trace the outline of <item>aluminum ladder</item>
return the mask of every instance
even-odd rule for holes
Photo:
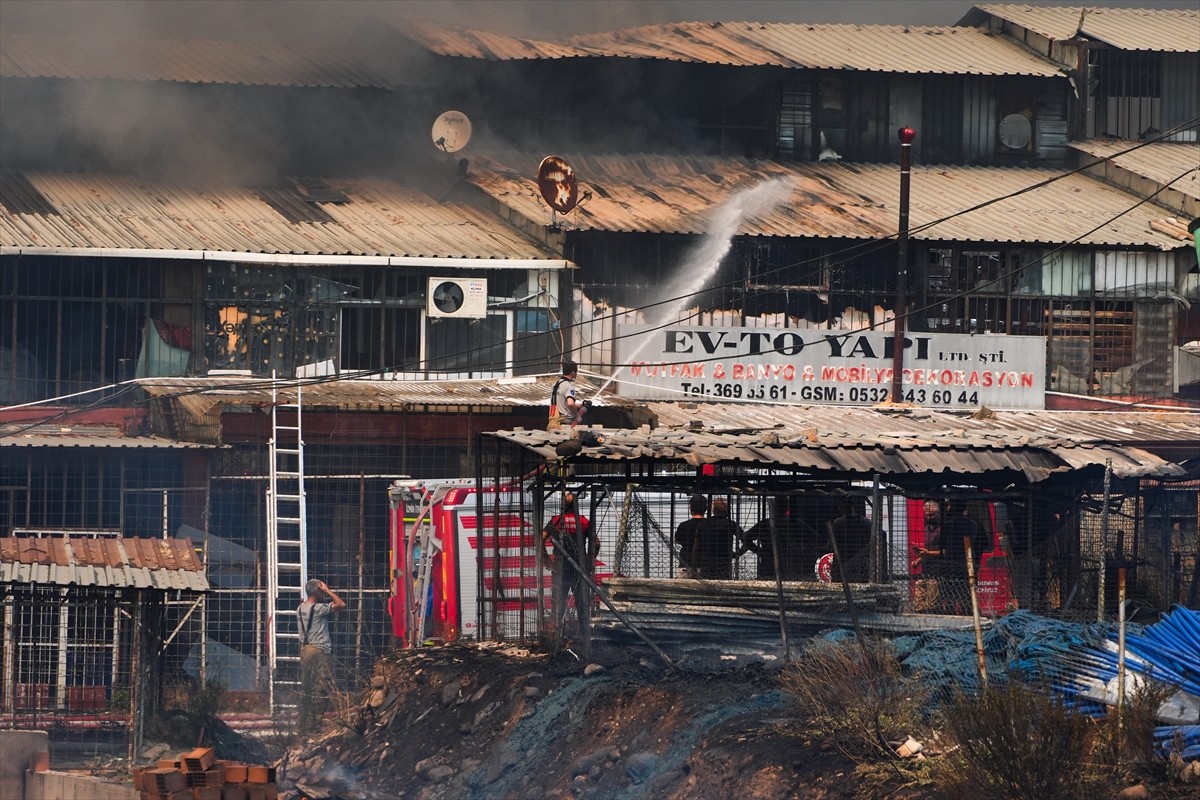
[[[304,587],[308,577],[308,558],[306,496],[304,484],[304,446],[302,424],[302,388],[296,386],[296,403],[280,402],[277,384],[273,382],[269,450],[270,471],[266,502],[267,514],[267,539],[269,703],[272,715],[279,709],[294,709],[300,686],[300,649],[297,608],[305,596]]]

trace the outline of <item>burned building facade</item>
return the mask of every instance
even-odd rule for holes
[[[907,328],[916,332],[1046,337],[1045,386],[1070,404],[1109,398],[1169,400],[1178,394],[1179,345],[1196,338],[1196,253],[1181,218],[1197,217],[1195,115],[1160,91],[1159,140],[1082,141],[1077,73],[1053,52],[1039,53],[989,11],[986,23],[940,27],[671,24],[552,43],[413,25],[377,28],[334,51],[196,42],[139,43],[153,58],[87,60],[89,50],[4,36],[0,96],[0,422],[4,422],[0,535],[189,537],[206,558],[210,590],[196,612],[167,608],[179,671],[229,670],[238,691],[257,692],[273,680],[267,630],[294,598],[273,594],[272,483],[279,430],[298,426],[291,405],[303,408],[309,569],[348,599],[351,622],[334,628],[335,644],[362,666],[389,644],[386,486],[400,475],[429,479],[505,473],[504,448],[480,450],[479,433],[544,426],[549,388],[564,356],[574,356],[596,384],[617,373],[619,323],[686,320],[705,325],[825,331],[890,331],[897,287],[898,126],[915,127]],[[535,184],[539,162],[550,153],[566,158],[579,178],[579,203],[553,214]],[[446,109],[462,110],[475,128],[470,146],[454,153],[435,145],[428,126]],[[595,410],[594,423],[630,429],[663,417],[626,398]],[[745,193],[765,184],[779,188],[771,203],[739,208]],[[726,236],[713,238],[720,212],[734,209]],[[1180,523],[1194,543],[1194,512]]]

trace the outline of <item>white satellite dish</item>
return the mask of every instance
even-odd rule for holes
[[[471,124],[469,118],[462,112],[451,110],[442,113],[435,121],[432,128],[432,139],[435,147],[445,152],[450,153],[456,152],[466,146],[471,136]]]

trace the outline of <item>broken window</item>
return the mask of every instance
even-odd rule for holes
[[[339,323],[338,301],[352,294],[351,286],[290,269],[261,268],[231,264],[209,266],[207,271],[205,337],[206,356],[209,369],[247,371],[259,376],[294,376],[306,367],[334,371]]]

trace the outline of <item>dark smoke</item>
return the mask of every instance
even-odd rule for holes
[[[97,62],[143,63],[153,72],[153,58],[143,43],[167,39],[203,39],[267,42],[334,48],[361,59],[377,60],[405,79],[392,90],[291,88],[143,81],[5,79],[0,94],[0,167],[17,169],[104,170],[194,182],[203,180],[244,185],[270,184],[287,175],[418,177],[433,171],[432,184],[444,183],[445,167],[429,143],[429,129],[437,113],[470,101],[473,92],[502,92],[516,109],[533,107],[541,101],[521,65],[491,65],[485,73],[493,85],[454,86],[431,79],[429,54],[388,29],[403,27],[405,15],[418,15],[444,25],[546,39],[676,20],[728,20],[953,24],[968,11],[972,3],[942,0],[801,2],[795,0],[683,1],[442,0],[419,2],[357,0],[1,0],[0,35],[28,33],[68,41],[70,49]],[[664,150],[653,134],[656,92],[630,64],[597,66],[596,80],[630,109],[645,103],[644,113],[633,117],[648,124],[612,132],[624,149]],[[1158,0],[1137,5],[1187,8],[1195,0]],[[471,147],[485,145],[489,131],[479,129]],[[1090,1],[1088,5],[1124,5],[1126,0]]]

